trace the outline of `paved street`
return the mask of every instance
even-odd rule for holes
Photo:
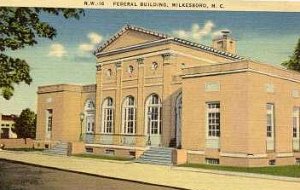
[[[263,190],[281,190],[285,189],[292,190],[296,190],[300,189],[300,182],[298,178],[297,181],[285,181],[284,177],[282,180],[275,179],[263,179],[256,177],[239,176],[228,174],[208,173],[201,170],[196,170],[184,169],[176,167],[163,166],[132,163],[132,162],[111,161],[95,159],[60,156],[49,156],[31,152],[16,152],[0,151],[0,159],[14,160],[38,165],[50,167],[93,174],[101,176],[106,176],[155,184],[165,185],[175,187],[179,187],[198,190],[237,190],[239,189],[248,190],[258,189]]]
[[[175,188],[171,188],[163,187],[132,182],[120,180],[111,179],[88,175],[62,171],[58,170],[38,167],[26,165],[18,163],[14,163],[0,160],[0,190],[41,190],[39,189],[48,190],[99,190],[141,190],[139,189],[148,190],[176,190]]]

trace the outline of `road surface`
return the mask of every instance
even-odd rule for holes
[[[63,171],[58,170],[39,167],[16,163],[0,160],[0,190],[91,190],[95,189],[100,190],[163,190],[174,190],[177,188],[170,188],[139,183],[121,180],[112,179],[82,174]]]

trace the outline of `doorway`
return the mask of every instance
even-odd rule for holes
[[[181,131],[182,115],[182,94],[179,94],[176,99],[175,106],[175,135],[176,143],[176,147],[179,148],[181,147]]]

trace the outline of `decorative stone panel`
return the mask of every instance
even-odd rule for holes
[[[268,93],[274,93],[275,92],[275,88],[273,84],[269,83],[266,83],[268,84],[265,84],[265,91]]]
[[[292,97],[297,98],[299,98],[300,97],[299,90],[294,89],[293,91],[292,89]]]
[[[213,92],[220,91],[220,83],[218,82],[206,82],[205,85],[205,91],[208,92]]]

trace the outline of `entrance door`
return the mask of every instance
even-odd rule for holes
[[[95,128],[94,123],[95,118],[94,114],[89,114],[88,116],[87,114],[86,121],[86,133],[93,133],[94,131],[94,126]]]
[[[147,111],[145,114],[146,119],[147,135],[147,140],[146,138],[147,145],[152,146],[161,146],[161,137],[162,129],[161,114],[162,109],[161,102],[158,96],[159,95],[153,94],[148,99],[146,103],[147,107]]]
[[[176,147],[180,147],[181,145],[181,125],[182,119],[181,121],[182,111],[182,96],[181,94],[177,97],[176,101],[175,112],[175,133],[176,143]]]
[[[94,133],[95,123],[94,125],[95,115],[93,114],[88,114],[86,117],[86,127],[85,142],[88,143],[93,143],[94,137]]]
[[[53,113],[52,109],[48,109],[47,111],[46,109],[46,132],[45,136],[47,140],[50,140],[52,136],[52,127]]]

